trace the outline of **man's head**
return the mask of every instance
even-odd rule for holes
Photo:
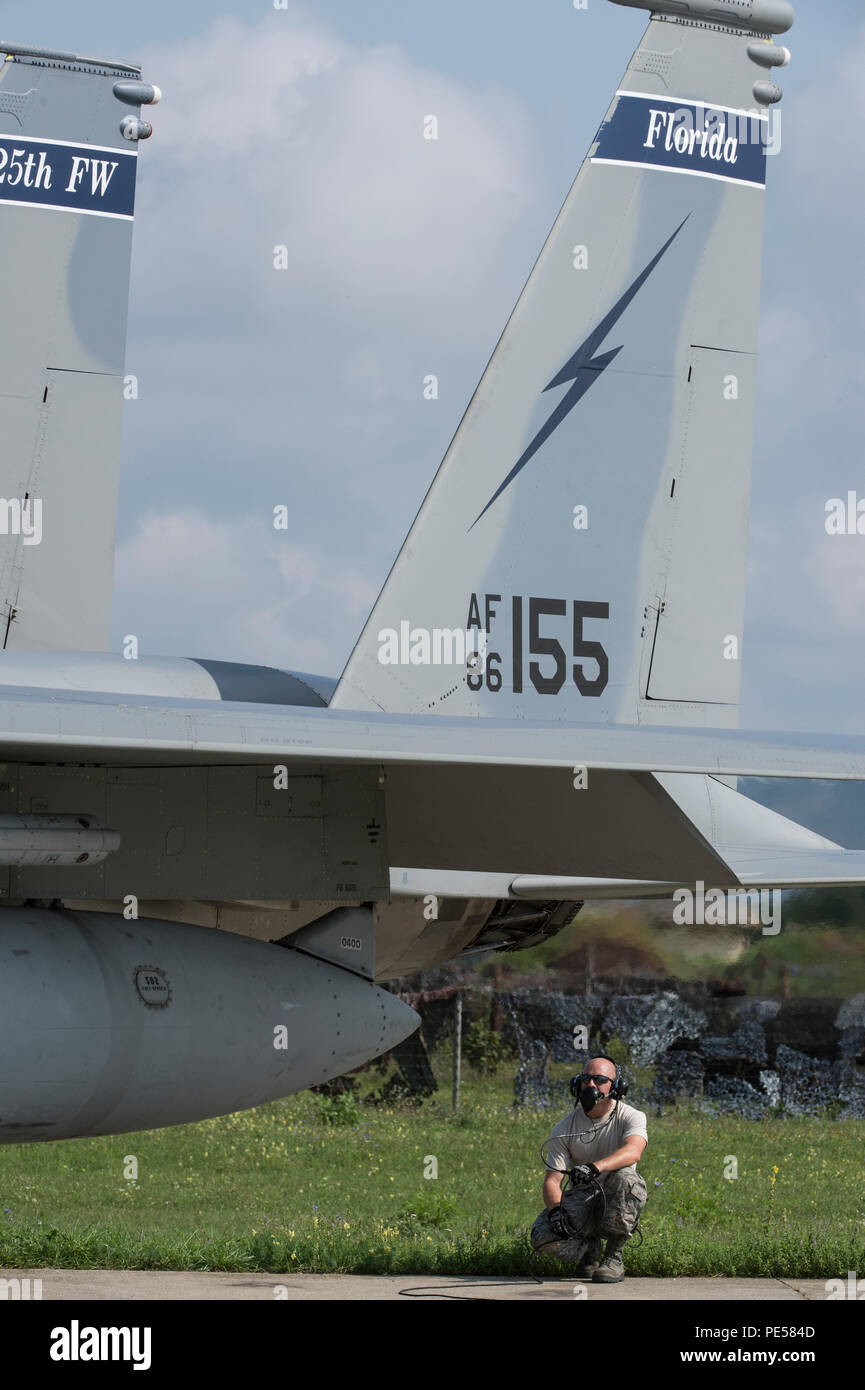
[[[608,1057],[602,1054],[591,1059],[583,1073],[572,1082],[572,1091],[587,1115],[592,1118],[597,1118],[606,1114],[612,1105],[611,1092],[617,1073],[617,1065]]]

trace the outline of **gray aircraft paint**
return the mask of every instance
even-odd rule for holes
[[[0,431],[3,439],[0,488],[1,498],[42,501],[42,542],[28,545],[20,534],[0,534],[0,645],[7,650],[75,648],[85,651],[108,647],[112,586],[128,293],[137,145],[120,136],[120,122],[136,108],[113,95],[115,82],[138,78],[137,67],[13,47],[0,48],[5,57],[0,72],[0,248],[4,269],[4,331],[0,333]],[[31,152],[35,159],[26,173],[19,170]],[[51,174],[38,173],[41,158]]]
[[[127,921],[93,913],[24,908],[0,916],[0,1144],[122,1132],[188,1122],[260,1104],[324,1081],[394,1047],[417,1028],[418,1015],[394,995],[345,970],[302,953],[195,926],[148,920]]]
[[[255,1038],[236,1055],[231,1087],[219,1088],[220,1057],[201,1059],[193,1006],[183,1054],[193,1070],[169,1078],[144,1065],[153,1108],[136,1105],[137,1067],[147,1048],[113,1065],[126,1043],[120,994],[106,994],[117,1025],[78,1042],[81,1079],[109,1058],[88,1101],[64,1119],[69,1134],[186,1120],[291,1090],[376,1054],[368,1028],[372,982],[447,959],[480,940],[494,896],[560,900],[653,892],[696,879],[730,886],[865,882],[865,854],[850,853],[722,787],[719,776],[865,778],[862,741],[734,733],[739,661],[721,664],[724,637],[740,637],[764,175],[762,151],[699,134],[674,144],[673,114],[748,111],[766,66],[753,57],[754,32],[789,27],[785,0],[712,0],[688,0],[693,21],[680,22],[665,0],[652,20],[329,708],[329,684],[311,676],[203,660],[129,663],[59,652],[55,661],[8,656],[0,712],[6,814],[77,814],[104,804],[116,846],[94,867],[7,866],[0,889],[7,899],[59,897],[101,906],[103,920],[74,919],[99,944],[93,959],[110,974],[124,948],[117,896],[136,881],[163,916],[144,927],[161,950],[191,942],[176,916],[243,933],[244,910],[260,936],[270,907],[293,984],[305,989],[304,967],[334,971],[330,1032],[315,1032],[303,1066],[260,1088]],[[431,666],[382,667],[376,647],[381,627],[464,630],[474,594],[484,617],[489,594],[501,595],[489,647],[495,651],[512,596],[521,595],[525,649],[530,598],[610,606],[586,621],[585,641],[603,641],[611,678],[601,695],[578,694],[570,681],[552,696],[530,686],[526,651],[519,691],[506,647],[500,688],[471,693],[465,680]],[[69,260],[71,281],[53,335],[94,384],[117,378],[116,319],[91,310],[88,275],[98,259],[117,278],[111,232],[81,234],[98,207],[20,208],[39,227],[76,227],[67,243],[45,232],[42,253]],[[71,604],[34,583],[10,627],[11,637],[67,646]],[[68,365],[44,358],[47,413],[35,458],[56,461],[77,401]],[[217,998],[237,973],[222,933],[203,929],[181,974],[206,973]],[[49,914],[39,976],[70,1001],[68,916]],[[75,484],[106,456],[92,442],[47,478],[55,501],[76,506]],[[93,78],[117,76],[72,59],[69,115],[79,113]],[[37,1038],[34,1073],[8,1078],[19,1107],[53,1067]],[[74,1010],[104,1006],[84,957],[75,965]],[[227,1021],[254,1022],[266,990],[251,970],[244,1006]],[[32,924],[31,909],[12,906],[0,924],[0,943]],[[0,110],[19,121],[28,93],[5,89],[0,72]],[[35,284],[30,316],[38,339],[47,293]],[[440,918],[427,921],[419,893],[441,896]],[[14,989],[0,1017],[35,1001]],[[571,270],[573,249],[588,246],[589,270]],[[273,779],[277,760],[290,778],[283,803]],[[574,506],[589,508],[589,530],[573,531]],[[575,790],[574,763],[592,771],[588,788]],[[129,227],[121,200],[103,225]],[[571,613],[556,631],[545,621],[541,637],[564,639]],[[739,379],[734,403],[721,390],[732,373]],[[359,902],[376,904],[355,932]],[[4,401],[15,427],[15,390]]]
[[[668,167],[630,167],[659,157],[634,135],[676,108],[717,103],[729,131],[730,108],[754,114],[753,130],[767,125],[752,89],[764,72],[747,54],[755,34],[652,18],[343,675],[332,702],[335,707],[606,722],[722,725],[736,723],[741,661],[724,659],[724,638],[735,635],[741,650],[763,214],[762,150],[740,146],[741,162],[661,155]],[[413,629],[466,629],[472,593],[485,620],[484,595],[501,595],[486,647],[501,656],[502,688],[471,691],[459,667],[379,663],[379,633],[407,621]],[[571,388],[564,368],[679,228],[678,234],[585,365],[582,397],[508,485],[500,486]],[[602,644],[609,659],[609,683],[600,695],[581,695],[572,678],[571,607],[573,600],[609,605],[609,618],[586,618],[583,637]],[[562,644],[567,676],[558,694],[539,694],[529,677],[529,597],[566,602],[566,615],[542,617],[538,632]],[[522,598],[522,692],[513,689],[513,596]],[[576,505],[588,507],[588,530],[573,529]],[[573,269],[574,248],[588,249],[588,269]],[[738,378],[738,400],[724,399],[725,378]],[[554,656],[539,657],[541,675],[554,671]],[[599,667],[586,657],[584,674],[591,682]]]
[[[794,13],[789,0],[612,0],[617,4],[633,8],[648,9],[655,13],[690,18],[698,22],[705,21],[716,25],[720,22],[733,23],[740,27],[768,34],[783,33],[793,25]]]
[[[590,769],[695,773],[723,776],[865,780],[865,736],[636,726],[562,725],[557,721],[396,715],[326,708],[257,705],[224,701],[156,698],[24,687],[0,690],[0,757],[39,763],[83,763],[110,766],[195,766],[265,763],[273,759],[361,764],[434,764],[545,767],[572,774],[574,763]]]
[[[0,743],[12,799],[3,808],[13,814],[26,810],[98,810],[105,824],[122,832],[123,850],[94,869],[18,871],[7,896],[111,896],[136,879],[143,896],[236,898],[257,897],[354,898],[359,884],[346,887],[344,863],[367,863],[364,899],[387,898],[386,863],[413,866],[412,885],[448,896],[442,872],[455,872],[451,894],[483,893],[488,873],[681,880],[715,875],[738,864],[783,869],[783,882],[810,882],[829,865],[831,882],[861,881],[863,856],[847,855],[818,836],[713,782],[719,776],[865,778],[865,741],[860,739],[526,721],[400,715],[224,702],[155,699],[11,688],[0,700]],[[291,793],[284,807],[253,809],[256,768],[269,789],[275,764],[284,762],[292,786],[320,781],[340,813],[316,845],[309,840],[317,824]],[[588,789],[576,792],[572,780],[574,762],[589,771]],[[241,777],[222,777],[234,764]],[[214,858],[202,858],[205,841]],[[423,867],[438,875],[424,881]]]
[[[31,687],[176,698],[229,700],[235,702],[325,707],[337,683],[334,679],[267,667],[200,659],[167,657],[144,657],[129,660],[119,653],[43,652],[6,652],[0,655],[0,687]]]

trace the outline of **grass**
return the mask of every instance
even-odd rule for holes
[[[460,1112],[451,1113],[447,1091],[416,1108],[336,1106],[309,1093],[209,1122],[123,1136],[0,1148],[0,1266],[383,1273],[514,1274],[564,1272],[555,1261],[530,1259],[527,1234],[542,1204],[540,1145],[558,1116],[511,1110],[510,1064],[504,1063],[493,1080],[466,1079]],[[865,1201],[861,1179],[865,1122],[775,1118],[759,1123],[680,1110],[649,1119],[649,1144],[640,1167],[650,1192],[641,1247],[634,1240],[627,1250],[627,1271],[634,1275],[721,1275],[831,1278],[865,1268]],[[739,1177],[726,1179],[733,1156]]]

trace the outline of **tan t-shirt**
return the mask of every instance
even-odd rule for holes
[[[587,1116],[580,1105],[553,1128],[547,1148],[546,1165],[548,1169],[562,1171],[607,1157],[623,1146],[628,1138],[637,1135],[647,1140],[647,1123],[645,1114],[619,1100],[606,1115],[598,1119]],[[636,1171],[635,1164],[626,1165],[626,1171]]]

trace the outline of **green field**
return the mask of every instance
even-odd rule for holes
[[[511,1066],[504,1063],[493,1080],[467,1079],[459,1112],[452,1114],[446,1090],[419,1107],[391,1108],[330,1100],[307,1093],[248,1112],[187,1126],[124,1136],[0,1148],[0,1267],[30,1266],[223,1270],[514,1274],[563,1272],[559,1264],[530,1257],[527,1234],[542,1205],[539,1146],[559,1117],[512,1111]],[[727,1275],[831,1278],[865,1268],[865,1198],[862,1161],[865,1122],[780,1118],[759,1122],[709,1117],[682,1108],[649,1121],[649,1143],[640,1166],[651,1196],[643,1218],[644,1242],[626,1248],[626,1269],[633,1275]],[[137,1159],[137,1181],[126,1175],[128,1155]],[[437,1163],[438,1178],[423,1177],[431,1156]],[[725,1179],[733,1155],[739,1177]]]

